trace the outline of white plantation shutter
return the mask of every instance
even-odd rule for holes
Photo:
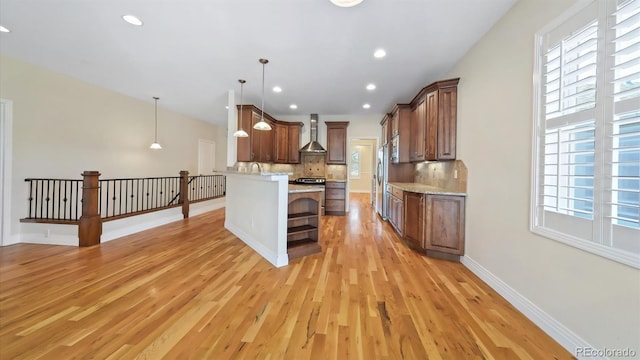
[[[609,17],[610,25],[609,32],[611,53],[609,59],[612,63],[607,67],[611,69],[608,73],[613,102],[611,116],[606,118],[606,139],[610,141],[606,146],[611,149],[611,154],[607,159],[606,166],[610,177],[610,196],[606,207],[609,211],[606,215],[609,220],[605,238],[613,247],[632,251],[637,250],[640,242],[640,234],[633,240],[627,240],[621,233],[628,232],[628,228],[640,228],[640,220],[640,1],[619,1],[613,14]]]
[[[534,171],[532,190],[532,230],[537,233],[601,255],[640,268],[640,0],[620,0],[616,1],[594,1],[544,29],[537,34],[538,54],[537,78],[540,87],[536,89]]]

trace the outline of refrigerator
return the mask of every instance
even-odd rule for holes
[[[387,206],[388,208],[386,190],[388,178],[389,154],[388,145],[384,145],[378,149],[378,158],[376,170],[376,211],[385,221],[387,218]]]

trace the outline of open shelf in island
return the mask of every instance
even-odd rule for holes
[[[320,230],[320,220],[322,192],[301,192],[299,193],[289,193],[288,206],[287,243],[287,252],[290,260],[322,251],[319,240]]]

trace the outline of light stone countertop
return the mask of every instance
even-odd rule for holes
[[[428,194],[446,195],[463,196],[467,196],[466,192],[460,192],[448,189],[417,183],[407,183],[389,182],[388,184],[391,186],[401,190],[410,192]]]
[[[347,182],[347,180],[345,179],[328,179],[327,177],[326,182]]]
[[[289,184],[288,187],[288,193],[294,193],[315,192],[320,192],[324,191],[324,187],[311,185],[307,185]]]
[[[294,174],[293,173],[281,172],[251,172],[232,170],[227,170],[223,171],[217,171],[216,173],[224,174],[239,175],[246,175],[263,176],[284,175],[290,176]]]

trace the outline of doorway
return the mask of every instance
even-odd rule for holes
[[[215,170],[215,142],[211,140],[199,139],[198,148],[198,175],[211,175]]]
[[[356,193],[366,193],[370,195],[370,199],[373,200],[373,186],[375,186],[374,175],[376,156],[376,147],[377,139],[355,138],[350,140],[349,155],[349,191]]]
[[[12,102],[8,100],[0,99],[0,197],[2,200],[0,206],[0,246],[10,245],[10,225],[11,189],[11,151],[12,129]]]

